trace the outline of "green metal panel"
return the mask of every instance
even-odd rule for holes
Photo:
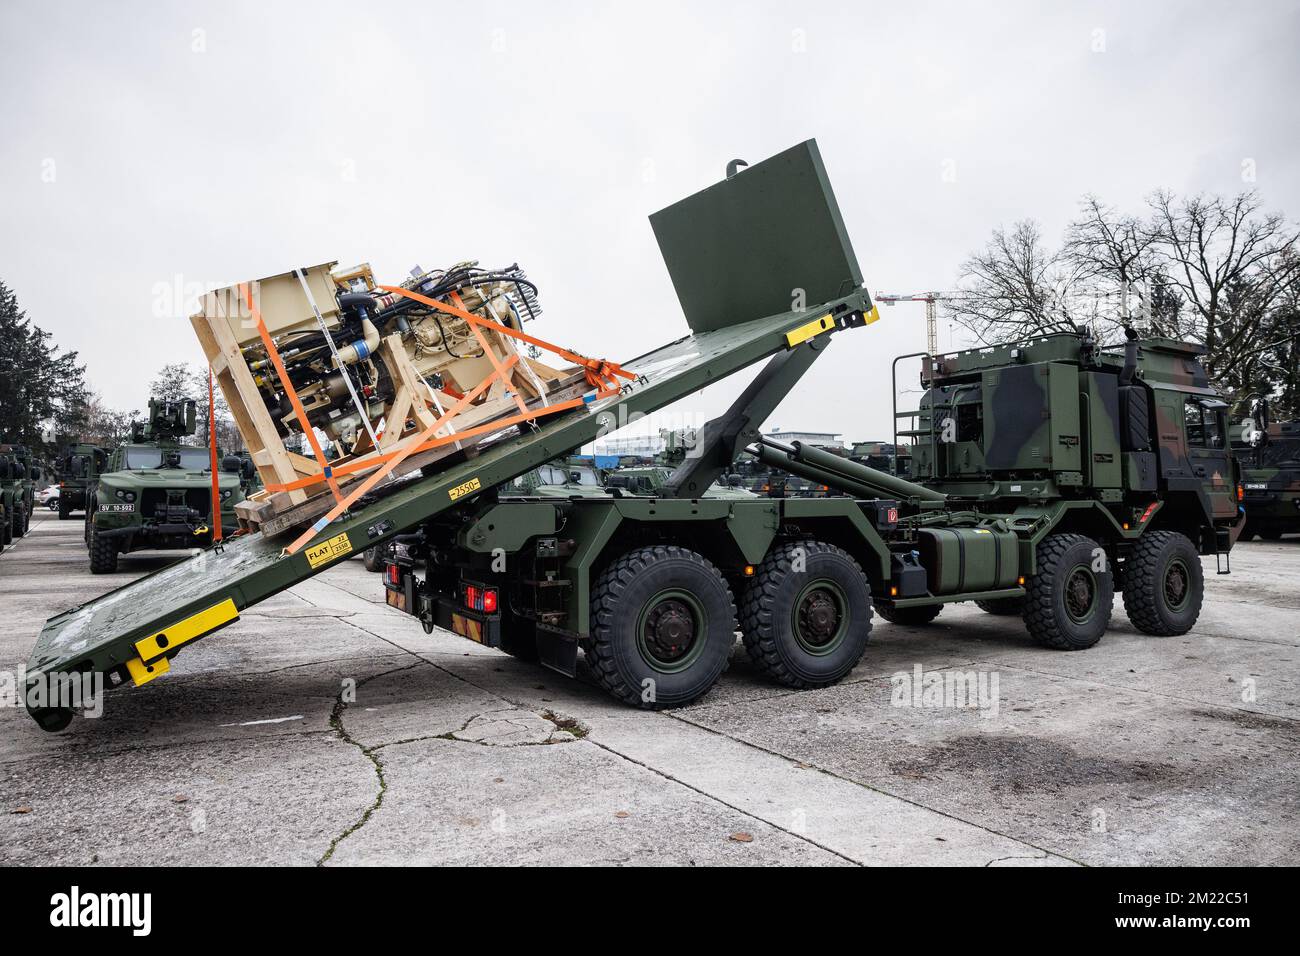
[[[1086,465],[1089,470],[1091,487],[1116,489],[1122,486],[1122,461],[1120,439],[1120,409],[1116,376],[1089,371],[1080,373],[1080,385],[1087,417],[1087,430]]]
[[[651,215],[650,221],[691,330],[700,332],[790,310],[798,290],[802,290],[802,302],[810,304],[837,298],[862,285],[862,275],[815,141],[810,139]]]

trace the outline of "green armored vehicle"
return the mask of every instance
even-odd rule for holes
[[[58,459],[56,473],[59,486],[58,513],[60,520],[67,520],[74,512],[85,511],[91,494],[98,481],[99,474],[107,468],[109,454],[106,449],[88,443],[77,443],[68,447]]]
[[[25,446],[12,444],[2,444],[0,448],[0,503],[4,508],[3,525],[0,531],[6,545],[27,533],[36,502],[38,466]]]
[[[1287,533],[1300,533],[1300,421],[1273,423],[1268,420],[1267,403],[1256,400],[1246,426],[1249,432],[1233,442],[1235,453],[1242,463],[1242,483],[1247,520],[1244,535],[1248,539],[1258,536],[1266,540],[1276,540]]]
[[[132,440],[115,450],[91,491],[86,514],[86,538],[92,574],[116,572],[120,554],[147,549],[186,549],[206,546],[212,542],[212,478],[208,448],[181,445],[179,439],[195,433],[195,402],[149,399],[150,421],[132,424]],[[224,459],[219,480],[222,526],[230,532],[238,526],[233,506],[243,499],[239,458]]]

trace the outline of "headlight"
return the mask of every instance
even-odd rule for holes
[[[226,489],[221,492],[221,496],[222,500],[229,499],[233,493],[233,489]]]
[[[118,499],[128,503],[133,503],[136,498],[136,493],[119,489],[115,491],[115,495]]]

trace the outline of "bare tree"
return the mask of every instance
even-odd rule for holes
[[[1194,196],[1180,200],[1165,190],[1150,197],[1155,248],[1167,264],[1169,279],[1176,285],[1186,305],[1173,322],[1156,330],[1169,336],[1201,342],[1207,349],[1206,365],[1211,377],[1234,389],[1239,389],[1268,348],[1267,319],[1296,280],[1300,262],[1294,255],[1298,234],[1282,215],[1260,213],[1261,201],[1255,192],[1244,192],[1232,198]]]
[[[86,398],[85,411],[85,424],[79,436],[81,441],[102,446],[111,450],[129,439],[132,421],[139,418],[139,410],[122,411],[108,407],[97,393],[92,393]]]
[[[1009,232],[1001,228],[995,229],[984,249],[968,258],[961,267],[960,292],[945,299],[945,307],[949,317],[965,327],[983,344],[998,344],[1061,331],[1074,331],[1078,320],[1088,318],[1073,311],[1073,293],[1081,275],[1080,267],[1045,248],[1038,224],[1030,219],[1015,224]]]
[[[1118,326],[1130,324],[1136,313],[1149,308],[1152,285],[1159,267],[1154,247],[1158,237],[1148,224],[1134,216],[1121,214],[1090,193],[1082,201],[1080,214],[1067,228],[1060,259],[1073,267],[1088,288],[1086,292],[1097,299],[1097,312],[1112,324]]]

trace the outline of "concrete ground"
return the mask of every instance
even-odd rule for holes
[[[121,864],[514,863],[1075,865],[1080,864],[1300,864],[1300,538],[1238,546],[1230,578],[1210,575],[1200,625],[1186,637],[1158,639],[1136,633],[1117,602],[1111,630],[1100,645],[1082,654],[1053,652],[1031,645],[1019,621],[953,605],[929,628],[909,629],[877,621],[870,649],[848,681],[824,691],[792,692],[758,678],[738,644],[731,669],[705,700],[676,712],[648,713],[622,709],[586,680],[571,680],[439,631],[427,637],[413,620],[385,607],[380,582],[353,559],[247,612],[237,624],[181,653],[168,675],[143,688],[110,693],[102,720],[78,720],[62,735],[43,734],[19,707],[0,707],[0,864]],[[0,555],[0,670],[22,667],[45,618],[159,567],[169,555],[130,556],[113,577],[90,576],[78,522],[41,512],[30,535]],[[974,672],[990,694],[983,707],[918,706],[890,675],[911,674]]]

